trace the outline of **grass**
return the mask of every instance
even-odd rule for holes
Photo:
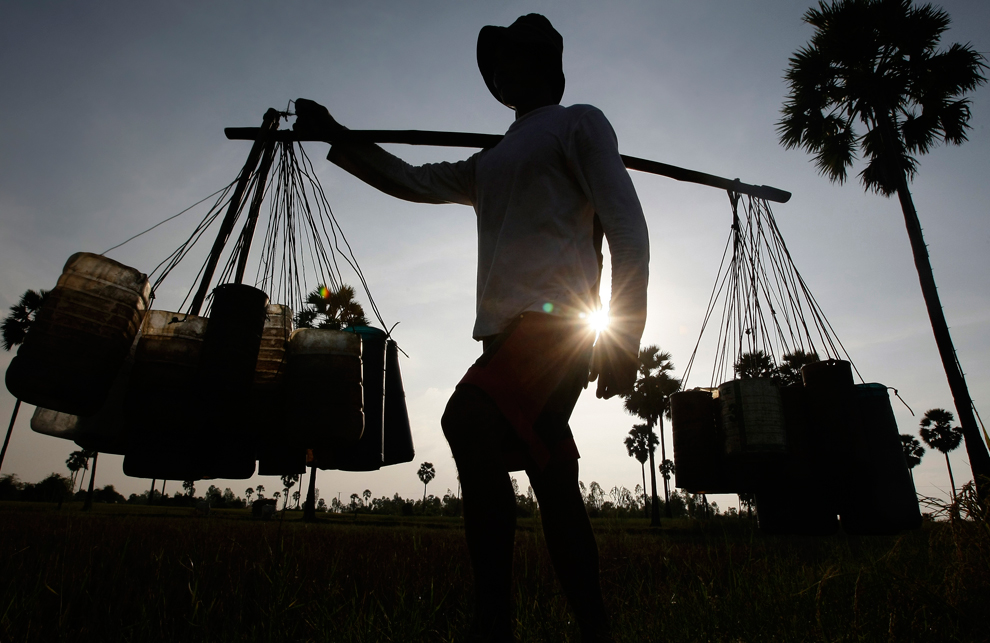
[[[283,523],[252,521],[247,510],[214,511],[207,519],[184,509],[103,505],[86,514],[70,503],[57,512],[52,504],[0,503],[0,641],[449,641],[466,627],[470,614],[470,571],[458,519],[327,516],[316,524],[304,524],[292,514]],[[894,537],[763,537],[746,520],[680,521],[652,531],[643,520],[597,521],[603,582],[618,641],[988,641],[986,609],[990,602],[990,531],[985,521],[928,522],[922,530]],[[537,522],[520,521],[514,570],[517,632],[522,641],[577,641],[580,637],[553,576]]]

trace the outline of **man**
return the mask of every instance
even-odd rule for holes
[[[515,523],[515,499],[508,471],[525,469],[538,498],[549,554],[586,642],[612,640],[600,587],[597,547],[578,486],[578,454],[567,422],[581,390],[597,376],[599,398],[631,391],[638,364],[638,346],[645,322],[649,253],[647,228],[635,190],[619,156],[614,132],[602,113],[591,105],[559,106],[565,84],[562,69],[563,39],[544,16],[530,13],[507,27],[484,26],[478,37],[478,66],[493,96],[515,111],[516,119],[499,144],[460,162],[411,166],[374,145],[334,145],[327,159],[388,194],[412,201],[471,205],[477,214],[479,242],[476,339],[483,342],[484,354],[467,372],[448,403],[441,422],[458,468],[464,497],[465,533],[475,577],[476,615],[470,638],[479,641],[513,641],[510,613],[511,569]],[[613,267],[611,326],[596,343],[586,317],[599,307],[600,228],[609,243]],[[295,129],[326,134],[343,129],[321,105],[299,98]]]

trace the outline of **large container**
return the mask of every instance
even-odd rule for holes
[[[257,360],[255,366],[253,381],[255,392],[260,388],[275,387],[281,385],[285,375],[287,356],[288,342],[293,330],[293,311],[287,306],[276,304],[269,304],[266,308],[266,315],[263,327]]]
[[[721,416],[725,440],[725,449],[727,457],[786,453],[786,430],[779,388],[770,379],[738,379],[719,385],[717,395],[721,402]]]
[[[834,483],[826,471],[821,470],[814,464],[808,419],[807,391],[799,384],[780,388],[788,444],[786,462],[778,473],[774,484],[765,486],[755,492],[756,510],[761,531],[774,534],[825,535],[836,533],[838,527],[837,512],[832,487]]]
[[[43,408],[37,407],[31,421],[31,427],[35,432],[73,441],[81,447],[102,453],[124,455],[128,447],[128,432],[134,423],[125,413],[123,408],[129,385],[136,347],[140,337],[139,332],[130,352],[120,369],[113,383],[102,408],[95,414],[83,417]]]
[[[372,471],[380,469],[384,459],[385,358],[387,335],[383,330],[367,326],[357,326],[348,328],[343,331],[359,334],[362,341],[361,357],[362,361],[364,429],[360,438],[355,444],[313,449],[314,461],[318,468],[348,471]]]
[[[877,383],[855,385],[856,402],[858,409],[856,426],[851,443],[847,445],[851,456],[851,475],[850,486],[856,491],[843,506],[840,516],[843,529],[850,534],[893,534],[902,530],[920,528],[922,520],[916,492],[904,456],[898,430],[886,386]]]
[[[138,271],[108,258],[89,253],[76,253],[69,258],[55,288],[49,293],[28,334],[5,374],[8,391],[23,401],[44,408],[81,416],[92,415],[101,409],[147,311],[151,287],[146,276]]]
[[[342,446],[355,443],[362,436],[364,425],[362,379],[362,336],[354,333],[327,329],[296,329],[289,339],[288,369],[286,375],[286,444],[311,449]]]
[[[716,407],[711,390],[695,389],[676,393],[670,396],[670,405],[675,467],[675,486],[693,493],[717,493],[732,492],[725,477],[725,461],[724,445],[716,425]]]
[[[125,412],[134,420],[129,445],[123,464],[125,474],[134,477],[180,480],[196,480],[204,476],[197,462],[203,447],[201,439],[201,408],[196,379],[203,343],[209,320],[203,317],[152,309],[148,314],[142,327],[142,335],[135,352],[135,361],[124,405]]]
[[[809,452],[814,469],[827,472],[833,482],[833,493],[840,514],[845,504],[859,491],[851,484],[852,464],[849,447],[854,437],[857,420],[858,409],[851,366],[850,362],[842,360],[825,360],[803,366],[802,375],[808,404]]]
[[[416,457],[399,366],[398,348],[394,340],[388,340],[386,346],[384,416],[384,445],[383,466],[410,462]]]

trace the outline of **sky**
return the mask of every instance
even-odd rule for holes
[[[290,99],[306,97],[326,104],[337,120],[354,129],[421,129],[503,133],[514,118],[487,90],[474,61],[477,33],[484,24],[507,25],[522,13],[543,12],[564,37],[565,104],[589,103],[602,109],[614,127],[622,153],[791,191],[793,198],[772,208],[794,261],[865,380],[895,387],[916,415],[894,399],[899,432],[916,434],[921,413],[936,406],[954,410],[920,292],[899,204],[865,191],[855,180],[838,186],[819,175],[806,152],[781,148],[774,130],[786,91],[783,75],[789,56],[808,41],[813,30],[800,19],[809,4],[792,0],[542,1],[485,3],[444,1],[288,2],[4,2],[0,35],[0,309],[6,311],[26,289],[53,288],[66,259],[77,250],[99,253],[202,199],[236,178],[251,143],[224,139],[224,126],[258,126],[267,108],[285,109]],[[457,490],[456,469],[438,423],[446,400],[481,348],[472,338],[476,244],[473,211],[463,206],[410,204],[385,196],[323,160],[326,144],[308,144],[307,151],[387,323],[401,322],[393,335],[409,357],[401,365],[417,453],[414,462],[371,473],[320,472],[317,485],[323,498],[371,490],[374,496],[423,494],[416,470],[426,460],[438,470],[429,493]],[[978,410],[990,413],[990,181],[990,88],[973,92],[970,141],[960,147],[940,147],[920,159],[920,172],[911,185],[953,338]],[[648,319],[643,341],[670,351],[678,377],[694,348],[731,222],[728,198],[720,190],[632,172],[647,219],[652,252]],[[599,400],[587,391],[578,402],[571,423],[581,455],[581,480],[632,489],[641,480],[639,463],[628,456],[622,440],[637,420],[623,411],[620,399]],[[32,483],[64,468],[73,443],[33,433],[28,426],[33,407],[23,406],[2,469]],[[186,237],[199,218],[190,213],[108,255],[148,273]],[[942,43],[966,42],[985,55],[990,49],[990,4],[973,0],[941,2],[953,22]],[[949,486],[944,457],[930,451],[913,473],[919,494],[947,499]],[[121,456],[103,455],[96,484],[112,484],[125,495],[148,489],[149,481],[124,477]],[[188,261],[164,283],[155,307],[177,307],[202,259]],[[471,150],[388,146],[411,163],[465,158]],[[689,385],[708,385],[717,337],[705,334]],[[277,478],[214,482],[242,496],[247,486],[278,487]],[[962,446],[949,457],[958,486],[972,477]],[[1,389],[0,417],[8,418],[16,400]],[[735,496],[715,496],[720,507],[736,506]],[[0,354],[0,368],[6,369],[13,354]]]

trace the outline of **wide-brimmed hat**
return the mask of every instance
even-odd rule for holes
[[[545,16],[538,14],[528,14],[519,18],[508,27],[490,26],[483,27],[479,34],[477,46],[477,59],[479,68],[487,86],[494,97],[501,102],[501,98],[494,85],[493,80],[496,54],[500,45],[504,43],[513,43],[545,46],[548,52],[556,63],[556,71],[552,79],[555,101],[559,103],[563,94],[565,82],[562,67],[563,39]]]

